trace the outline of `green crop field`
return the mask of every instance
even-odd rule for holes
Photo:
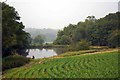
[[[42,62],[40,62],[42,59],[36,61],[30,65],[20,67],[5,71],[5,74],[2,76],[5,78],[117,78],[118,76],[118,54],[120,54],[116,51],[112,52],[108,52],[99,54],[81,55],[65,56],[65,57],[49,59],[46,59]]]

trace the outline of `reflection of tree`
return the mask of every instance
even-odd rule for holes
[[[27,52],[26,50],[27,49],[22,49],[17,51],[18,54],[26,57],[28,55],[29,51],[29,48]]]
[[[35,51],[36,51],[36,49],[32,49]]]
[[[42,49],[44,48],[39,48],[40,51],[44,50]]]
[[[48,51],[50,49],[47,48],[44,50]]]

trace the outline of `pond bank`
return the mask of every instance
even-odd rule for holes
[[[44,46],[40,45],[35,46],[37,45],[33,46],[35,45],[33,45],[29,47],[30,49],[34,48],[32,49],[37,48],[64,48],[68,46],[65,45],[42,45]]]

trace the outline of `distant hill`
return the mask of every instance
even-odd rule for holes
[[[45,38],[45,42],[52,42],[56,39],[58,30],[54,29],[44,29],[46,28],[42,29],[30,28],[25,28],[24,30],[29,33],[30,33],[32,38],[34,38],[38,35],[44,36]]]

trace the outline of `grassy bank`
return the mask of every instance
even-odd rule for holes
[[[57,45],[49,44],[47,45],[31,45],[30,48],[66,48],[68,46],[64,45]]]
[[[3,71],[9,69],[17,67],[22,66],[31,61],[29,60],[31,59],[18,55],[13,55],[6,57],[2,59],[2,69]]]
[[[59,56],[48,58],[33,60],[30,64],[23,66],[19,68],[16,68],[6,71],[3,77],[10,78],[117,78],[118,76],[118,56],[120,53],[119,53],[115,50],[111,50],[99,52],[94,52],[96,51],[91,52],[89,49],[89,51],[75,52],[72,53],[72,51],[69,56],[68,54],[70,53],[66,53]],[[86,54],[83,54],[84,53]],[[74,55],[71,55],[72,54]],[[78,55],[79,54],[81,55]]]

